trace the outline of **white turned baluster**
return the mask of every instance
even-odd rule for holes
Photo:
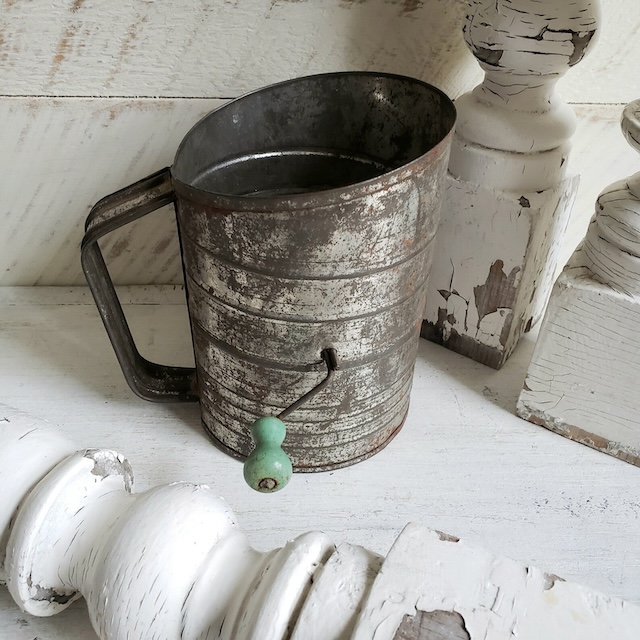
[[[554,90],[557,80],[583,57],[592,42],[598,16],[598,0],[470,0],[464,28],[464,39],[486,74],[482,84],[456,101],[458,116],[449,165],[449,178],[430,277],[423,335],[483,363],[500,368],[522,335],[537,319],[546,300],[556,268],[555,250],[566,226],[577,186],[576,176],[566,178],[571,136],[575,128],[575,115]]]
[[[637,357],[640,343],[640,172],[607,187],[597,199],[596,210],[583,243],[574,254],[554,287],[517,407],[520,416],[590,446],[640,466],[640,397],[637,386],[640,375],[640,362]],[[640,152],[640,99],[624,108],[621,129],[631,145]]]
[[[206,486],[180,483],[157,487],[142,494],[132,494],[132,472],[126,460],[114,451],[89,450],[68,455],[75,448],[58,432],[17,412],[7,409],[0,424],[0,502],[4,567],[11,596],[30,615],[53,616],[82,595],[86,600],[92,623],[100,639],[207,640],[212,637],[230,640],[286,638],[302,609],[304,619],[314,619],[315,589],[326,590],[327,577],[312,590],[313,577],[325,566],[348,568],[349,590],[333,591],[333,615],[314,622],[322,638],[348,638],[361,603],[380,566],[381,558],[375,553],[345,544],[337,554],[331,541],[322,533],[312,532],[301,535],[280,549],[263,554],[251,548],[228,505]],[[304,624],[297,638],[310,637]]]
[[[597,200],[596,212],[586,235],[584,245],[585,264],[600,281],[630,295],[640,296],[640,171],[625,180],[614,183],[602,192]],[[640,152],[640,100],[636,100],[628,105],[624,110],[622,118],[622,130],[627,140],[636,151]]]
[[[464,545],[456,539],[415,524],[405,527],[385,559],[361,547],[343,544],[336,549],[324,534],[312,532],[300,536],[281,548],[264,554],[251,548],[226,503],[205,486],[178,482],[136,495],[131,493],[132,473],[127,461],[113,451],[91,450],[76,453],[56,462],[68,443],[49,428],[0,406],[11,421],[0,421],[0,505],[18,510],[14,521],[6,525],[3,538],[8,540],[5,566],[8,586],[15,601],[29,613],[45,616],[59,612],[81,594],[85,597],[92,623],[101,640],[346,640],[350,638],[379,640],[447,638],[458,640],[480,637],[561,640],[635,639],[640,621],[640,608],[559,580],[539,570]],[[24,439],[31,444],[30,471],[14,481],[6,466],[19,453],[25,453]]]
[[[9,537],[10,523],[15,516],[21,500],[50,469],[77,449],[74,444],[59,431],[41,420],[35,420],[24,414],[13,409],[2,407],[3,411],[0,415],[0,423],[2,438],[0,445],[0,479],[7,478],[11,481],[0,482],[0,582],[4,583],[6,579],[4,571],[5,554]]]

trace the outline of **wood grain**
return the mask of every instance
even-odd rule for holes
[[[0,171],[3,186],[0,213],[3,234],[0,243],[0,285],[73,285],[85,283],[79,262],[79,245],[87,212],[98,199],[171,163],[180,140],[200,117],[223,102],[218,100],[162,99],[158,100],[91,99],[2,98],[0,104]],[[583,174],[560,259],[562,265],[583,236],[593,211],[596,195],[610,182],[636,170],[636,155],[621,135],[618,124],[623,106],[577,105],[578,129],[574,137],[570,168]],[[104,252],[114,280],[122,284],[181,283],[182,279],[173,212],[167,208],[109,236],[105,241]]]
[[[460,614],[453,612],[438,610],[427,612],[418,610],[414,616],[405,615],[401,624],[396,631],[393,640],[470,640],[470,636],[465,627],[464,620]]]
[[[305,74],[342,69],[376,69],[415,75],[440,85],[455,96],[476,83],[481,74],[465,49],[460,31],[466,6],[465,0],[408,2],[404,0],[223,0],[184,0],[179,6],[151,0],[120,0],[108,3],[92,0],[33,0],[29,2],[3,1],[0,17],[0,61],[3,71],[0,81],[0,95],[231,97],[271,82]],[[599,44],[592,55],[561,81],[561,93],[572,102],[626,102],[640,95],[640,80],[632,64],[640,55],[640,18],[634,0],[602,0],[603,18]]]
[[[368,69],[406,73],[440,84],[456,95],[480,73],[470,62],[460,32],[465,0],[410,2],[403,0],[305,0],[300,1],[282,0],[186,0],[179,5],[145,0],[121,0],[109,3],[92,0],[37,0],[33,3],[4,1],[2,17],[2,75],[0,95],[172,97],[232,97],[269,83],[311,73],[351,69]]]
[[[5,98],[0,101],[0,122],[4,123],[0,135],[0,173],[3,183],[3,195],[0,207],[4,245],[0,254],[0,284],[58,284],[83,282],[79,261],[79,246],[89,208],[99,199],[171,163],[180,140],[199,118],[223,102],[218,100],[140,100]],[[109,236],[105,241],[103,249],[114,278],[120,282],[178,282],[181,278],[173,210],[166,209]]]

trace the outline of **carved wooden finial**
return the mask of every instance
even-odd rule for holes
[[[574,0],[563,2],[552,0],[469,0],[469,10],[463,30],[466,43],[485,72],[484,81],[471,92],[459,98],[456,104],[459,115],[449,169],[453,175],[461,179],[509,191],[537,191],[551,187],[561,181],[564,176],[569,148],[568,141],[575,128],[575,114],[555,92],[555,83],[563,74],[580,61],[593,41],[599,12],[596,0]]]
[[[599,15],[598,0],[468,0],[468,11],[463,29],[466,42],[486,74],[482,83],[456,100],[458,119],[451,149],[448,180],[430,275],[422,336],[494,368],[501,367],[514,349],[523,333],[529,331],[541,316],[556,272],[558,249],[567,224],[578,185],[578,176],[567,170],[571,136],[575,128],[575,114],[554,90],[557,80],[584,57],[594,41]]]
[[[599,195],[596,205],[596,211],[587,233],[583,248],[586,266],[590,269],[598,280],[630,295],[640,296],[640,171],[625,180],[618,181],[609,186]],[[623,111],[621,123],[622,130],[628,142],[636,151],[640,152],[640,98],[628,105]]]

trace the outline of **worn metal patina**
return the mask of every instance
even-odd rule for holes
[[[424,305],[426,284],[455,114],[451,101],[439,90],[417,80],[393,75],[357,72],[311,76],[268,87],[231,102],[202,119],[183,140],[172,167],[138,184],[98,203],[89,217],[83,250],[83,265],[129,383],[140,396],[155,400],[200,398],[204,427],[218,445],[233,455],[245,458],[252,449],[250,426],[260,416],[278,414],[321,381],[327,370],[320,353],[333,347],[341,364],[329,385],[286,418],[287,435],[283,446],[297,471],[320,471],[354,463],[377,452],[398,432],[406,416]],[[175,198],[197,371],[162,368],[141,358],[123,321],[96,243],[102,234]]]

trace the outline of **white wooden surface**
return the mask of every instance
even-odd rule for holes
[[[100,197],[170,163],[180,138],[200,117],[223,100],[274,81],[303,74],[346,69],[377,69],[413,75],[436,84],[454,98],[478,84],[482,73],[464,44],[461,31],[466,2],[434,0],[186,0],[179,5],[148,0],[30,0],[4,0],[0,6],[0,204],[0,285],[84,284],[77,257],[84,219],[91,205]],[[559,92],[579,113],[571,164],[583,177],[576,205],[575,225],[580,228],[565,252],[567,258],[587,225],[595,195],[608,181],[630,172],[629,155],[612,124],[619,118],[620,105],[640,95],[640,79],[634,65],[640,49],[640,13],[635,0],[602,0],[603,17],[599,40],[591,54],[558,83]],[[110,237],[108,251],[114,279],[121,283],[178,283],[180,278],[175,231],[168,211]]]
[[[354,467],[322,475],[296,475],[283,492],[267,496],[253,492],[242,482],[242,466],[211,446],[200,425],[197,405],[152,405],[133,396],[124,381],[87,289],[56,288],[0,288],[0,368],[3,402],[57,424],[80,445],[111,448],[126,454],[138,474],[137,489],[182,479],[211,484],[229,502],[252,545],[260,549],[279,547],[288,539],[307,530],[324,530],[335,542],[348,541],[384,554],[408,520],[463,537],[468,543],[560,575],[609,594],[640,602],[640,556],[633,533],[640,519],[640,487],[638,469],[518,419],[513,413],[532,348],[531,337],[526,337],[502,371],[495,371],[427,342],[421,343],[409,419],[400,434],[383,452]],[[189,334],[180,288],[137,287],[125,290],[122,298],[143,352],[163,362],[190,363]],[[0,587],[0,639],[88,640],[92,638],[84,604],[78,603],[55,618],[43,620],[27,617],[11,602],[5,589]]]
[[[297,75],[350,68],[373,68],[419,76],[443,84],[456,95],[477,83],[480,73],[472,64],[459,32],[466,7],[465,0],[366,0],[185,0],[179,5],[151,0],[117,0],[107,3],[96,0],[3,0],[1,18],[2,34],[0,95],[171,97],[232,97],[258,86]],[[561,91],[570,102],[627,102],[635,98],[633,81],[621,84],[618,79],[630,72],[628,60],[638,60],[640,41],[637,37],[640,16],[634,0],[603,0],[604,22],[600,55],[595,55],[566,80]]]

